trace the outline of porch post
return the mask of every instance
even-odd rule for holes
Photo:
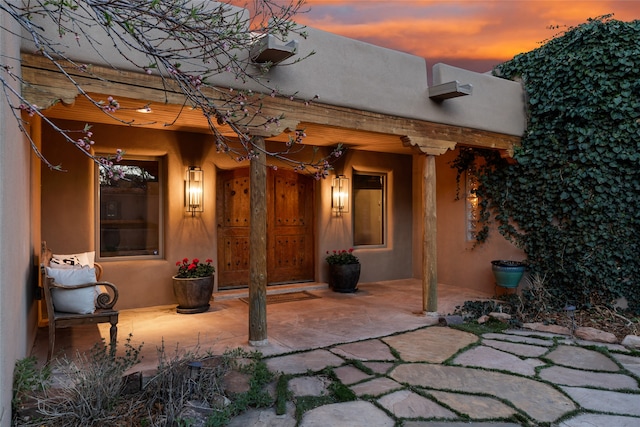
[[[249,260],[250,273],[249,282],[249,344],[253,346],[262,346],[268,344],[267,333],[266,303],[267,267],[267,208],[266,204],[267,184],[267,168],[264,150],[266,141],[260,136],[252,136],[252,143],[258,155],[250,160],[250,237]]]
[[[437,312],[437,239],[436,188],[436,176],[435,155],[427,155],[423,165],[423,195],[422,199],[423,207],[423,254],[422,265],[423,277],[422,282],[423,292],[423,312],[428,313],[433,313]]]

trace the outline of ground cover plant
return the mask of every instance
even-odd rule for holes
[[[570,29],[533,51],[519,55],[496,68],[495,73],[504,78],[521,81],[526,92],[528,113],[527,129],[510,162],[494,152],[463,148],[453,165],[459,172],[477,173],[480,182],[477,194],[481,200],[483,227],[477,235],[479,243],[487,239],[490,222],[495,221],[500,233],[526,252],[530,273],[544,275],[550,304],[561,310],[568,302],[585,309],[601,304],[609,308],[622,296],[632,312],[640,312],[640,233],[640,166],[640,47],[640,21],[622,22],[606,15]]]
[[[200,420],[210,427],[227,425],[231,418],[251,408],[270,407],[275,400],[265,387],[276,378],[267,368],[260,353],[234,349],[218,355],[196,349],[191,351],[158,349],[158,366],[154,374],[146,377],[143,384],[142,374],[136,371],[141,347],[133,347],[128,339],[124,346],[124,355],[115,355],[110,346],[103,341],[86,353],[79,353],[73,358],[62,358],[43,368],[37,368],[35,359],[29,358],[17,362],[14,376],[13,425],[22,427],[41,426],[125,426],[129,427],[174,426],[189,426]],[[227,387],[226,377],[232,373],[242,376],[240,382],[247,385],[241,390]]]

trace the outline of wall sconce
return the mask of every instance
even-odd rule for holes
[[[349,213],[349,179],[342,175],[336,175],[332,180],[332,209],[338,217],[343,213]]]
[[[187,212],[191,212],[193,217],[198,212],[203,212],[203,187],[204,175],[202,170],[198,167],[190,166],[186,172],[184,200],[184,204]]]

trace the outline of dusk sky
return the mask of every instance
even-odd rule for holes
[[[338,0],[306,0],[309,12],[298,15],[295,20],[299,23],[373,44],[406,52],[426,58],[429,68],[434,64],[440,62],[480,72],[489,71],[496,65],[520,53],[536,49],[543,42],[569,27],[585,22],[589,19],[612,13],[615,20],[630,21],[640,18],[640,0],[593,1],[563,0],[558,1],[538,0],[491,0],[443,1],[419,0],[415,1],[393,0],[380,1],[371,0],[342,1]]]

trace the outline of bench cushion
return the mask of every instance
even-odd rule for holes
[[[55,288],[51,289],[51,293],[52,301],[55,311],[83,314],[90,314],[95,312],[95,308],[96,286],[74,289],[65,289]],[[60,285],[71,286],[96,282],[95,268],[86,267],[71,269],[63,269],[46,267],[46,271],[48,276],[54,279],[55,283]]]

